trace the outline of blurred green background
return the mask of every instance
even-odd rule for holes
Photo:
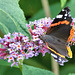
[[[42,5],[41,0],[20,0],[19,3],[20,8],[22,9],[24,13],[24,17],[25,17],[27,21],[26,22],[37,20],[41,18],[45,18],[46,16]],[[75,15],[75,0],[48,0],[50,12],[51,12],[51,18],[54,18],[61,10],[63,8],[67,6],[69,6],[71,10],[71,14],[74,19]],[[34,57],[24,61],[25,64],[37,67],[44,69],[49,70],[51,71],[52,69],[51,60],[52,62],[51,57],[51,55],[47,53],[46,54],[43,58],[42,54],[41,53],[38,57]],[[59,66],[59,75],[75,75],[75,46],[73,46],[71,47],[73,54],[73,58],[72,59],[68,59],[70,60],[66,63],[65,64],[64,66]],[[13,75],[21,75],[21,74],[20,70],[13,67],[11,68],[13,69],[9,69],[12,67],[3,66],[5,65],[3,63],[2,65],[2,60],[0,60],[0,63],[1,67],[0,65],[1,70],[0,71],[1,75],[7,75],[6,72],[8,72],[8,74],[9,75],[10,75],[10,74]],[[3,34],[0,29],[0,36],[3,37]],[[18,14],[17,12],[18,16],[20,15],[19,11]],[[11,74],[11,72],[12,71],[14,72]],[[4,60],[3,62],[6,63]],[[7,71],[9,70],[10,72]],[[15,72],[14,70],[15,68]],[[12,10],[13,12],[13,9]]]

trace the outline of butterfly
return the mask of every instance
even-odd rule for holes
[[[48,49],[50,50],[51,54],[55,60],[56,61],[61,65],[64,65],[64,62],[68,62],[68,59],[67,61],[66,57],[71,58],[72,58],[72,52],[70,48],[69,44],[73,37],[74,33],[74,28],[75,27],[71,26],[72,20],[72,18],[70,14],[70,8],[69,7],[65,7],[65,8],[61,10],[61,11],[55,18],[48,29],[45,35],[42,35],[41,38],[46,44]]]

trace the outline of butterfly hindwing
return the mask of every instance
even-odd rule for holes
[[[57,53],[58,55],[60,54],[61,57],[63,55],[64,56],[70,57],[68,56],[68,52],[66,47],[66,45],[64,40],[62,40],[58,38],[51,35],[51,36],[50,35],[43,35],[43,36],[41,36],[42,39],[45,40],[46,44],[48,46],[49,49],[55,53]],[[50,48],[52,48],[50,49]],[[52,49],[52,50],[51,49]]]
[[[64,64],[64,62],[68,62],[69,61],[65,58],[63,58],[59,56],[52,52],[51,53],[52,57],[54,58],[56,62],[58,62],[62,67]]]

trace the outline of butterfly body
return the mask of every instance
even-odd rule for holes
[[[41,38],[46,44],[48,49],[50,50],[51,54],[54,58],[60,65],[64,65],[64,61],[65,62],[69,61],[64,57],[72,58],[72,53],[69,45],[68,44],[71,40],[74,34],[74,30],[72,26],[71,25],[72,19],[70,15],[70,11],[69,7],[67,7],[63,9],[56,17],[53,21],[46,33],[45,35],[41,36]]]

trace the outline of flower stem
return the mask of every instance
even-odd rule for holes
[[[52,56],[51,55],[52,65],[52,71],[56,74],[54,75],[59,75],[59,65],[58,64]]]
[[[21,71],[22,73],[22,69],[24,67],[20,64],[18,64],[19,68]]]
[[[49,5],[48,0],[41,0],[42,5],[45,12],[46,17],[51,17],[51,13],[49,9]]]
[[[19,60],[18,65],[22,73],[23,67],[23,60]]]

